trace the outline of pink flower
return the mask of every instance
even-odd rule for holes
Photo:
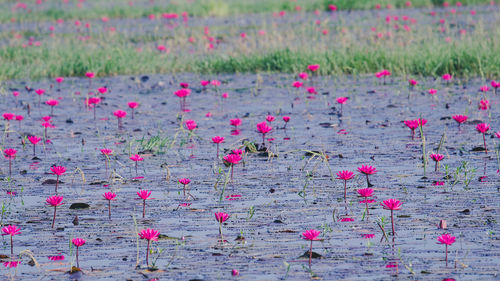
[[[306,72],[302,72],[298,74],[298,77],[303,80],[307,80],[308,78],[308,74]]]
[[[310,229],[302,233],[303,239],[306,240],[313,241],[317,241],[320,239],[316,238],[320,235],[321,232],[317,230],[313,229]]]
[[[366,188],[362,189],[358,189],[357,191],[359,195],[366,198],[369,197],[373,196],[373,194],[374,190],[370,188]]]
[[[127,112],[121,110],[117,110],[112,113],[119,119],[126,117],[127,113]]]
[[[288,123],[290,121],[290,117],[288,116],[283,116],[283,118],[282,118],[285,123]]]
[[[137,192],[137,196],[138,195],[140,199],[145,200],[153,199],[154,198],[149,198],[150,194],[151,196],[151,191],[147,190],[141,190]]]
[[[180,84],[179,84],[181,88],[188,88],[189,86],[189,84],[185,82],[180,82]]]
[[[60,261],[65,259],[65,256],[63,255],[57,255],[53,256],[48,256],[48,259],[52,261]]]
[[[222,96],[222,98],[227,99],[229,97],[228,93],[223,93]]]
[[[108,156],[112,155],[113,151],[114,150],[103,148],[105,149],[100,149],[101,154]]]
[[[292,86],[296,88],[299,88],[303,86],[303,82],[297,81],[296,81],[292,83]]]
[[[243,150],[239,149],[233,149],[232,152],[232,154],[242,155],[243,154]]]
[[[448,81],[452,79],[452,76],[449,74],[444,74],[443,76],[442,74],[442,78],[444,81]]]
[[[200,83],[204,88],[206,86],[211,83],[210,82],[209,80],[201,80]]]
[[[220,86],[221,84],[221,82],[217,80],[214,80],[210,81],[210,84],[216,87]]]
[[[98,90],[99,93],[104,94],[109,90],[105,87],[99,87]]]
[[[418,128],[419,125],[418,120],[406,120],[405,119],[404,124],[413,131],[417,128]]]
[[[453,119],[460,124],[461,124],[467,121],[468,117],[469,116],[463,115],[455,115],[451,117],[453,118]]]
[[[399,200],[393,199],[387,199],[389,200],[384,200],[381,204],[382,207],[387,210],[400,210],[402,204]]]
[[[178,180],[179,182],[180,183],[184,185],[187,185],[191,182],[190,179],[186,178],[183,178]]]
[[[427,120],[422,118],[419,118],[415,120],[418,122],[419,126],[424,126],[427,122]]]
[[[275,117],[271,115],[269,115],[266,117],[266,121],[271,122],[273,122],[275,119]]]
[[[20,261],[6,261],[8,262],[4,262],[3,265],[8,268],[15,268],[22,262]]]
[[[484,85],[480,87],[480,91],[482,92],[486,92],[489,91],[489,87],[486,85]]]
[[[373,239],[375,236],[375,234],[362,234],[362,238],[365,239]]]
[[[65,174],[66,170],[67,169],[63,166],[53,166],[49,169],[53,172],[51,173],[58,176]]]
[[[84,245],[86,242],[87,241],[81,238],[75,238],[73,239],[72,240],[72,244],[76,246],[76,247],[80,247]]]
[[[50,99],[51,100],[47,100],[46,103],[47,105],[52,106],[56,106],[60,103],[59,102],[58,100]]]
[[[49,205],[53,207],[61,206],[63,204],[62,202],[64,198],[62,197],[64,196],[59,196],[55,195],[57,196],[52,196],[47,198],[46,201],[47,205]]]
[[[264,134],[264,135],[268,133],[272,130],[272,127],[268,126],[266,122],[261,122],[256,125],[257,127],[258,132]]]
[[[91,79],[95,77],[95,73],[91,72],[86,72],[85,75],[87,78]]]
[[[352,179],[354,177],[354,173],[346,170],[342,171],[337,172],[337,179],[345,180],[346,181]]]
[[[131,160],[135,162],[142,161],[144,160],[144,158],[137,154],[133,155],[130,157]]]
[[[96,104],[96,105],[100,103],[101,102],[101,98],[97,97],[89,97],[88,99],[88,103],[89,105]]]
[[[220,143],[224,142],[225,138],[224,140],[224,137],[216,136],[212,138],[213,143],[219,144]]]
[[[2,235],[7,235],[14,236],[22,233],[20,231],[21,229],[14,225],[9,225],[2,228]]]
[[[349,217],[345,217],[338,220],[341,222],[350,222],[354,221],[354,219]]]
[[[16,156],[17,150],[16,150],[12,148],[9,148],[4,150],[4,157],[7,159],[14,159]]]
[[[115,197],[116,199],[116,194],[112,192],[105,192],[103,195],[103,196],[106,200],[113,201],[111,200],[116,200]]]
[[[197,128],[197,125],[195,121],[193,120],[186,120],[185,123],[186,126],[189,131],[192,131]]]
[[[214,214],[217,222],[218,221],[220,224],[226,221],[229,217],[230,216],[226,213],[222,212],[217,212],[215,213]]]
[[[226,162],[231,164],[232,165],[239,164],[239,160],[240,162],[242,159],[242,157],[238,154],[229,154],[225,156],[223,158]]]
[[[481,123],[476,125],[476,130],[479,132],[484,134],[490,129],[490,125],[486,123]]]
[[[438,242],[442,244],[451,245],[456,242],[456,237],[452,236],[449,234],[443,234],[437,238]]]
[[[186,88],[183,88],[173,93],[178,97],[181,98],[189,96],[191,94],[191,90]]]
[[[42,139],[35,136],[29,136],[28,139],[33,145],[35,145]]]
[[[141,239],[145,239],[149,241],[158,241],[159,236],[160,232],[154,229],[151,229],[147,228],[149,229],[144,229],[139,232],[138,234]]]
[[[490,106],[489,101],[487,100],[481,100],[479,103],[478,108],[481,110],[488,110],[488,109]]]
[[[349,97],[339,97],[336,99],[337,103],[341,104],[345,104],[347,102],[348,98]]]
[[[18,96],[19,96],[20,93],[18,91],[14,91],[12,92],[13,96],[17,97]],[[493,82],[492,81],[492,83],[493,83]]]
[[[230,119],[230,125],[237,127],[241,125],[241,119],[237,118],[233,119]]]
[[[438,154],[430,154],[429,157],[435,161],[438,162],[444,159],[444,155]]]
[[[431,89],[433,88],[429,89],[428,93],[429,91],[429,94],[433,95],[437,93],[437,90],[435,89]]]
[[[317,64],[312,64],[314,65],[309,65],[308,68],[311,72],[315,72],[321,67]]]
[[[16,115],[15,117],[16,121],[20,121],[24,120],[24,117],[21,115]]]
[[[359,172],[360,172],[367,175],[371,175],[376,173],[377,172],[375,167],[366,165],[362,165],[362,166],[357,168]]]
[[[134,109],[138,107],[139,103],[135,102],[129,102],[128,104],[129,108]]]
[[[9,121],[14,119],[15,118],[15,114],[11,113],[3,113],[3,115],[2,115],[4,119]]]
[[[35,90],[35,93],[40,96],[44,94],[45,92],[45,90],[43,89],[39,89]]]

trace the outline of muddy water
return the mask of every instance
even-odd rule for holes
[[[54,280],[71,279],[67,273],[74,258],[70,257],[69,240],[77,236],[87,240],[80,253],[81,280],[146,280],[151,278],[185,280],[222,280],[231,278],[231,269],[238,269],[244,280],[304,280],[316,275],[319,279],[372,280],[404,279],[435,280],[453,278],[460,280],[492,280],[498,277],[498,174],[492,133],[500,130],[498,103],[500,98],[489,91],[491,110],[483,112],[476,109],[481,96],[477,89],[486,82],[478,80],[445,84],[431,79],[421,80],[419,88],[410,91],[404,80],[396,77],[383,86],[373,77],[317,77],[313,79],[319,95],[309,95],[290,86],[294,79],[291,75],[238,75],[207,77],[186,74],[174,76],[150,76],[146,83],[137,83],[128,77],[94,79],[92,88],[107,86],[110,90],[96,109],[97,121],[93,120],[93,111],[86,109],[83,100],[89,90],[87,80],[67,78],[61,87],[50,89],[49,82],[7,81],[5,89],[20,89],[20,105],[16,106],[10,90],[3,94],[0,111],[24,115],[25,121],[11,123],[12,133],[2,135],[2,147],[18,149],[18,155],[13,164],[13,183],[6,182],[8,160],[4,159],[1,168],[4,211],[3,224],[17,224],[23,233],[14,237],[14,253],[29,249],[40,266],[30,266],[30,258],[24,256],[16,269],[2,269],[3,278]],[[220,201],[224,179],[215,167],[228,171],[216,157],[216,150],[210,139],[217,135],[226,137],[220,151],[239,148],[245,139],[259,144],[262,139],[254,127],[269,114],[276,116],[268,148],[279,157],[268,158],[251,152],[244,156],[244,162],[235,166],[233,182],[228,183]],[[339,170],[355,171],[360,165],[374,165],[378,172],[370,177],[377,203],[371,205],[369,218],[362,221],[364,208],[354,190],[366,187],[366,179],[360,176],[348,182],[347,205],[343,198],[343,181],[332,179]],[[53,127],[47,130],[51,143],[36,148],[38,160],[33,160],[31,145],[22,146],[20,137],[32,134],[43,136],[40,118],[50,113],[49,105],[37,106],[38,97],[24,90],[25,86],[48,89],[42,99],[62,98],[54,110]],[[401,121],[421,117],[429,121],[424,127],[427,153],[436,152],[444,133],[444,141],[439,152],[445,156],[440,172],[436,173],[430,158],[425,179],[423,174],[421,138],[411,139],[409,130]],[[152,246],[165,249],[155,263],[157,271],[145,271],[145,241],[140,241],[137,253],[137,229],[156,228],[164,236]],[[54,195],[54,185],[43,185],[44,180],[55,179],[48,168],[54,164],[66,166],[68,171],[58,189],[66,204],[58,208],[55,231],[51,228],[53,209],[45,205],[45,198]],[[375,221],[384,216],[389,222],[384,228],[390,233],[390,212],[382,209],[378,202],[395,197],[403,202],[402,210],[395,212],[397,236],[381,242],[382,234]],[[309,272],[307,258],[302,257],[310,245],[300,237],[302,232],[312,228],[320,229],[322,241],[314,242],[314,252],[322,256],[314,260]],[[187,99],[188,112],[180,112],[179,99],[173,95],[180,82],[189,82],[193,92]],[[446,232],[458,238],[450,248],[449,265],[445,267],[444,246],[437,244],[436,237]],[[474,130],[479,121],[490,123],[492,128],[486,137],[489,154],[472,149],[482,146],[482,136]],[[232,216],[223,226],[225,245],[219,243],[218,226],[213,214],[221,210]],[[155,199],[147,201],[146,217],[142,220],[142,201],[136,200],[139,189],[149,189]],[[110,162],[111,179],[107,176],[99,149],[105,147],[115,150]],[[470,183],[465,187],[463,170],[454,186],[453,174],[463,161],[468,162]],[[112,203],[112,221],[107,218],[107,203],[101,195],[110,189],[118,195]],[[190,142],[187,130],[180,130],[181,120],[194,119],[198,125]],[[215,77],[224,83],[216,90],[212,87],[202,91],[198,81]],[[120,132],[112,112],[118,109],[129,111]],[[166,146],[142,146],[139,139],[164,138]],[[305,150],[322,151],[329,157],[329,164],[307,155]],[[190,178],[190,200],[184,198],[179,178]],[[460,130],[450,116],[465,113],[470,117]],[[232,135],[229,119],[242,118],[239,135]],[[143,154],[137,176],[129,154]],[[132,120],[127,104],[131,100],[141,103]],[[350,97],[341,112],[334,99],[340,96]],[[3,235],[1,254],[9,255],[9,238]],[[48,261],[48,256],[60,254],[67,256],[63,262]],[[78,210],[68,208],[74,203],[87,203],[91,208]],[[369,248],[362,234],[376,234]],[[281,129],[284,115],[292,117],[286,130]],[[430,87],[438,89],[437,100],[426,93]],[[437,226],[441,219],[447,220],[448,230],[440,230]],[[446,182],[444,165],[448,165],[452,179]],[[445,181],[444,186],[433,186],[433,181]],[[235,200],[226,200],[229,195],[242,195]],[[353,218],[353,222],[339,222],[346,217]],[[230,94],[227,99],[220,98],[223,92]],[[6,195],[12,189],[17,196]],[[27,103],[32,109],[27,116]]]

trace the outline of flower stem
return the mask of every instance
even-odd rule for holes
[[[147,267],[149,267],[149,252],[150,244],[150,240],[148,240],[147,249],[146,255],[146,259]]]
[[[77,268],[81,268],[79,266],[79,248],[77,245],[76,249],[77,248],[76,250],[76,254]]]
[[[485,151],[486,155],[488,153],[487,150],[485,138],[485,133],[483,133],[483,139]]]
[[[449,245],[445,244],[445,250],[446,254],[445,254],[446,268],[448,265],[448,246]]]
[[[392,229],[392,235],[395,236],[394,220],[393,214],[393,210],[391,210],[391,215]]]
[[[54,206],[54,213],[53,217],[52,228],[54,228],[56,215],[56,208],[58,207]]]
[[[309,263],[309,267],[311,267],[312,259],[312,241],[313,243],[312,239],[310,244]]]
[[[57,175],[56,183],[55,192],[57,195],[58,185],[59,179],[59,175]]]
[[[344,180],[344,200],[346,200],[346,191],[347,193],[346,189],[347,191],[346,187],[347,188],[346,186],[347,180]]]
[[[146,201],[144,198],[143,203],[143,218],[145,218],[145,211]]]

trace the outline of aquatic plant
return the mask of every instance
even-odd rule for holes
[[[381,202],[381,205],[384,209],[392,211],[391,212],[391,217],[392,231],[392,235],[395,236],[396,235],[395,230],[394,223],[394,219],[393,212],[396,210],[400,210],[402,204],[399,200],[393,199],[387,199],[389,200],[384,200],[382,204]]]
[[[105,192],[103,195],[103,196],[108,202],[108,215],[110,221],[111,219],[111,201],[117,200],[116,199],[116,194],[112,192]]]
[[[354,173],[346,170],[341,171],[337,172],[337,179],[340,179],[344,181],[344,200],[346,200],[347,190],[347,181],[353,178],[354,177]]]
[[[22,233],[20,231],[21,229],[14,225],[7,225],[9,226],[4,226],[2,229],[2,235],[9,235],[10,237],[11,252],[11,256],[13,256],[13,236],[20,234]]]
[[[373,185],[370,183],[369,178],[368,176],[377,173],[377,171],[375,167],[367,165],[362,165],[362,166],[357,168],[359,172],[365,175],[366,176],[367,184],[368,187],[372,187]]]
[[[66,172],[66,168],[63,166],[53,166],[49,169],[53,172],[51,173],[57,176],[55,189],[55,193],[57,194],[59,179],[60,176],[65,174]]]
[[[151,191],[147,190],[141,190],[137,192],[138,197],[143,200],[143,208],[142,217],[145,218],[145,216],[146,200],[150,200],[154,198],[149,198],[151,194]]]
[[[5,158],[9,160],[9,178],[13,177],[12,176],[12,160],[16,158],[17,150],[12,148],[8,148],[3,151],[3,153]]]
[[[306,240],[310,241],[309,258],[309,267],[311,267],[312,259],[312,247],[313,241],[317,241],[320,239],[316,238],[319,236],[321,232],[317,230],[313,229],[311,229],[302,233],[303,239]]]
[[[87,241],[81,238],[75,238],[71,241],[74,246],[76,246],[76,258],[77,266],[78,270],[80,268],[79,263],[79,248],[85,244],[86,242]]]
[[[490,129],[490,125],[486,123],[480,123],[476,125],[476,130],[480,133],[481,133],[483,137],[484,148],[486,155],[487,153],[486,141],[485,136],[486,132]]]
[[[148,228],[146,229],[142,229],[138,234],[139,238],[147,240],[146,260],[146,266],[150,267],[149,266],[149,259],[150,245],[152,241],[158,241],[159,236],[160,234],[158,230]]]
[[[52,224],[52,228],[54,228],[56,216],[56,211],[57,207],[62,205],[63,204],[62,202],[64,198],[62,197],[64,196],[59,196],[55,195],[55,196],[48,197],[46,200],[47,205],[54,207],[53,219]]]
[[[440,236],[437,239],[440,244],[444,244],[445,246],[445,256],[446,266],[448,266],[448,246],[451,246],[456,241],[456,237],[452,236],[449,234],[444,234]]]
[[[222,232],[222,223],[223,223],[228,220],[230,216],[226,213],[222,212],[218,212],[214,213],[216,221],[219,223],[219,233],[221,240],[222,243],[224,243],[224,240]]]

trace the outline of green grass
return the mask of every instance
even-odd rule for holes
[[[86,71],[95,71],[100,76],[135,74],[190,72],[206,74],[255,72],[274,72],[297,73],[305,70],[307,65],[317,63],[321,65],[321,74],[354,74],[373,73],[384,68],[390,69],[395,75],[407,75],[433,76],[451,73],[455,76],[469,77],[480,76],[487,78],[500,78],[500,44],[494,40],[487,42],[476,40],[469,41],[457,42],[452,45],[435,42],[430,44],[406,47],[387,48],[383,46],[372,47],[368,46],[360,46],[336,49],[335,51],[277,50],[268,50],[263,53],[252,53],[245,55],[212,55],[192,57],[187,55],[179,56],[160,54],[151,50],[144,50],[138,53],[135,48],[89,47],[58,48],[53,46],[44,46],[25,50],[11,47],[0,50],[0,57],[3,61],[0,71],[0,79],[17,79],[65,76],[83,76]]]
[[[34,8],[29,14],[23,11],[11,13],[12,1],[8,4],[2,4],[0,12],[0,22],[7,22],[14,18],[20,21],[35,21],[63,19],[78,19],[82,20],[97,19],[106,16],[112,18],[132,18],[145,17],[150,14],[171,13],[181,13],[185,11],[192,16],[226,16],[242,14],[265,13],[281,11],[294,11],[296,6],[301,6],[303,11],[327,10],[329,4],[335,4],[342,10],[365,9],[373,9],[377,3],[384,7],[388,4],[398,8],[405,7],[406,0],[298,0],[294,2],[287,0],[255,0],[249,1],[227,0],[196,0],[192,3],[185,1],[170,1],[170,5],[153,5],[136,1],[134,6],[128,6],[128,1],[120,0],[114,0],[112,5],[104,5],[99,1],[85,1],[90,2],[88,7],[78,8],[72,6],[61,8],[61,4],[56,5],[49,9],[43,6]],[[441,6],[444,0],[412,0],[412,7],[424,7]],[[463,5],[488,4],[491,0],[449,0],[450,5],[460,1]],[[47,2],[58,3],[62,0],[50,0]]]

